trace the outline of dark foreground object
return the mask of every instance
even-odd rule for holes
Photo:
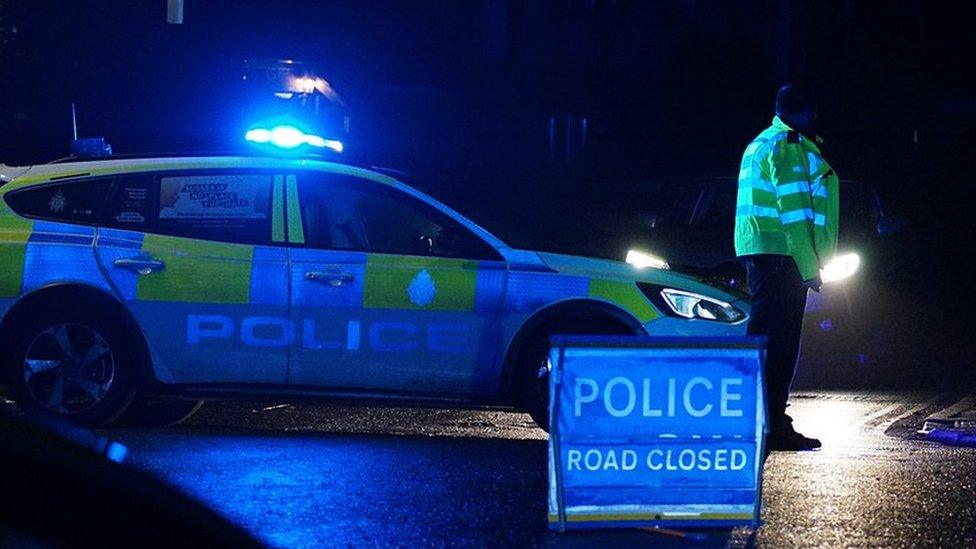
[[[40,546],[73,547],[177,547],[206,546],[244,548],[261,546],[257,541],[215,512],[145,472],[129,468],[114,462],[92,450],[105,448],[104,440],[71,426],[62,427],[75,440],[68,440],[49,430],[61,428],[46,421],[44,430],[21,417],[13,418],[0,413],[0,491],[4,500],[0,506],[0,547]]]

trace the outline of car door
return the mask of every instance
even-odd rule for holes
[[[321,172],[303,172],[288,180],[288,233],[291,246],[292,321],[301,335],[301,343],[291,354],[290,382],[296,384],[379,392],[465,395],[491,391],[490,371],[498,346],[498,325],[505,265],[498,253],[465,226],[401,189],[364,178]]]
[[[284,247],[282,176],[256,171],[201,171],[144,174],[121,177],[117,179],[96,246],[97,254],[114,287],[136,319],[151,346],[154,370],[161,381],[175,383],[285,383],[287,375],[287,347],[295,338],[287,313],[287,253]]]

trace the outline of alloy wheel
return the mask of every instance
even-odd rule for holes
[[[115,378],[115,362],[111,348],[102,336],[92,328],[79,324],[57,324],[41,332],[29,345],[25,356],[23,372],[25,385],[30,395],[37,404],[53,412],[61,414],[75,414],[89,410],[104,400]]]

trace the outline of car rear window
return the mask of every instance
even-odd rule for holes
[[[11,208],[20,215],[31,218],[59,221],[82,224],[97,224],[107,195],[111,185],[111,179],[50,183],[11,192],[5,197]]]

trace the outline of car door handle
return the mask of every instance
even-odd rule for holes
[[[129,258],[121,258],[114,261],[114,266],[118,268],[126,269],[134,272],[140,275],[146,275],[165,270],[166,266],[165,262],[154,259],[148,256],[137,256]]]
[[[342,271],[309,271],[305,273],[306,280],[327,283],[334,287],[342,286],[350,283],[355,280],[355,276],[350,273]]]

